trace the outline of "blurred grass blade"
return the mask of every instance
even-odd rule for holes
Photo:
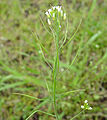
[[[92,3],[91,7],[88,13],[88,17],[86,18],[90,19],[92,14],[97,2],[97,0],[93,0]]]
[[[49,101],[50,100],[46,100],[44,101],[37,106],[36,106],[35,110],[33,110],[33,112],[28,116],[30,117],[26,117],[28,118],[25,120],[27,120],[36,112],[34,111],[39,111],[37,110],[39,109],[43,106],[47,104]]]
[[[104,60],[107,61],[107,50],[105,54],[99,61],[98,61],[92,69],[96,68],[99,64],[101,64]]]
[[[70,65],[68,65],[68,68],[64,71],[61,73],[60,74],[58,77],[60,78],[64,72],[65,72],[71,68],[75,61],[77,57],[81,50],[83,40],[83,38],[80,42],[78,50],[76,53],[76,54]]]
[[[41,99],[37,98],[26,94],[16,93],[14,93],[12,94],[19,95],[33,99],[41,101],[42,100],[46,99],[47,98]]]
[[[76,30],[73,35],[69,40],[63,47],[66,47],[71,41],[75,36],[79,29],[82,22],[82,19],[81,19],[79,24]],[[64,43],[63,42],[63,44],[64,44]]]
[[[31,113],[31,115],[25,120],[28,120],[31,116],[37,112],[40,112],[46,114],[50,116],[54,117],[56,116],[50,113],[39,110],[35,110],[35,111]]]
[[[41,86],[39,85],[44,86],[44,81],[42,81],[33,76],[30,76],[25,73],[21,73],[17,71],[14,69],[12,69],[2,62],[0,60],[0,64],[3,66],[2,69],[8,72],[10,73],[8,74],[13,74],[10,76],[14,79],[18,78],[16,79],[21,80],[22,80],[22,85],[24,81],[24,83],[28,83],[31,82],[31,81],[37,85]],[[19,82],[15,83],[15,86],[17,83]],[[20,83],[21,85],[21,82]],[[9,84],[9,86],[10,86],[10,85]],[[13,86],[14,86],[14,85],[13,84]]]
[[[78,92],[85,91],[85,89],[79,89],[79,90],[67,91],[69,92],[62,93],[57,95],[57,100],[59,100],[63,98],[72,93]]]
[[[65,95],[64,96],[69,94],[72,93],[80,91],[85,91],[85,89],[77,89],[79,90],[74,90],[63,93],[59,94],[61,95]]]
[[[87,46],[96,40],[102,33],[103,32],[99,31],[91,37],[86,44],[85,47]]]
[[[13,88],[17,86],[23,85],[27,82],[19,82],[15,83],[9,84],[4,85],[6,86],[0,87],[0,91],[7,90],[5,89]]]

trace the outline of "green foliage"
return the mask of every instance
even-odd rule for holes
[[[55,48],[55,44],[52,35],[45,18],[45,12],[52,6],[57,5],[57,2],[53,0],[52,1],[46,0],[47,1],[39,0],[41,1],[29,0],[0,0],[0,112],[0,120],[6,119],[9,120],[15,120],[26,119],[31,115],[32,120],[34,116],[39,116],[39,120],[51,120],[55,119],[54,112],[52,105],[52,95],[51,97],[52,89],[52,68],[56,69],[55,66],[54,56],[56,55]],[[106,38],[107,24],[107,14],[106,16],[107,0],[95,0],[91,1],[87,0],[79,0],[65,1],[60,2],[66,11],[68,20],[67,23],[67,27],[63,22],[59,38],[60,42],[58,43],[61,45],[65,45],[60,47],[60,55],[58,59],[59,63],[59,73],[57,77],[57,84],[55,90],[56,94],[54,94],[55,100],[57,104],[57,109],[58,115],[60,120],[69,120],[76,119],[80,120],[93,119],[98,120],[107,119],[106,111],[107,109],[106,100],[107,78],[107,42]],[[87,99],[94,110],[88,112],[84,111],[80,112],[81,108],[85,99]]]

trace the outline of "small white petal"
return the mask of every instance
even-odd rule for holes
[[[49,9],[48,12],[50,13],[52,10],[53,9]]]
[[[61,18],[63,15],[63,11],[61,9],[60,13],[61,11]]]
[[[55,13],[53,13],[53,18],[55,18]]]
[[[48,24],[51,25],[51,22],[48,18]]]
[[[88,110],[92,110],[92,107],[89,107]]]
[[[88,103],[88,100],[85,100],[84,103]]]
[[[61,28],[61,25],[59,25],[59,28]]]
[[[81,108],[84,109],[84,107],[85,106],[81,105]]]
[[[66,18],[66,13],[64,13],[64,21]]]
[[[58,12],[61,12],[61,9],[58,9]]]
[[[44,13],[49,17],[49,13],[48,12]]]
[[[57,11],[59,8],[59,6],[56,6]]]
[[[57,12],[61,12],[61,6],[58,6],[57,10],[59,11]]]
[[[51,8],[53,8],[54,11],[56,7],[55,6]]]

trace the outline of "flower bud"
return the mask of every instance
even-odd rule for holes
[[[49,14],[52,12],[52,9],[50,9],[48,10]]]
[[[48,20],[48,24],[51,25],[51,22],[49,18]]]
[[[61,9],[61,18],[63,15],[63,11]]]
[[[84,107],[85,106],[81,105],[81,108],[84,109]]]
[[[66,13],[64,13],[64,21],[66,18]]]
[[[84,103],[88,103],[88,100],[85,100]]]
[[[88,110],[92,110],[92,107],[89,107]]]
[[[45,13],[49,18],[50,16],[48,12]]]

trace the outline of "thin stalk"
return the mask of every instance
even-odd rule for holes
[[[56,89],[57,81],[57,77],[59,70],[59,24],[57,19],[56,21],[56,26],[55,30],[56,36],[55,40],[56,50],[56,57],[54,63],[53,76],[53,97],[54,107],[56,118],[58,120],[59,120],[57,110],[56,96]]]
[[[78,116],[82,113],[84,112],[84,110],[80,112],[72,118],[69,120],[72,120]]]

